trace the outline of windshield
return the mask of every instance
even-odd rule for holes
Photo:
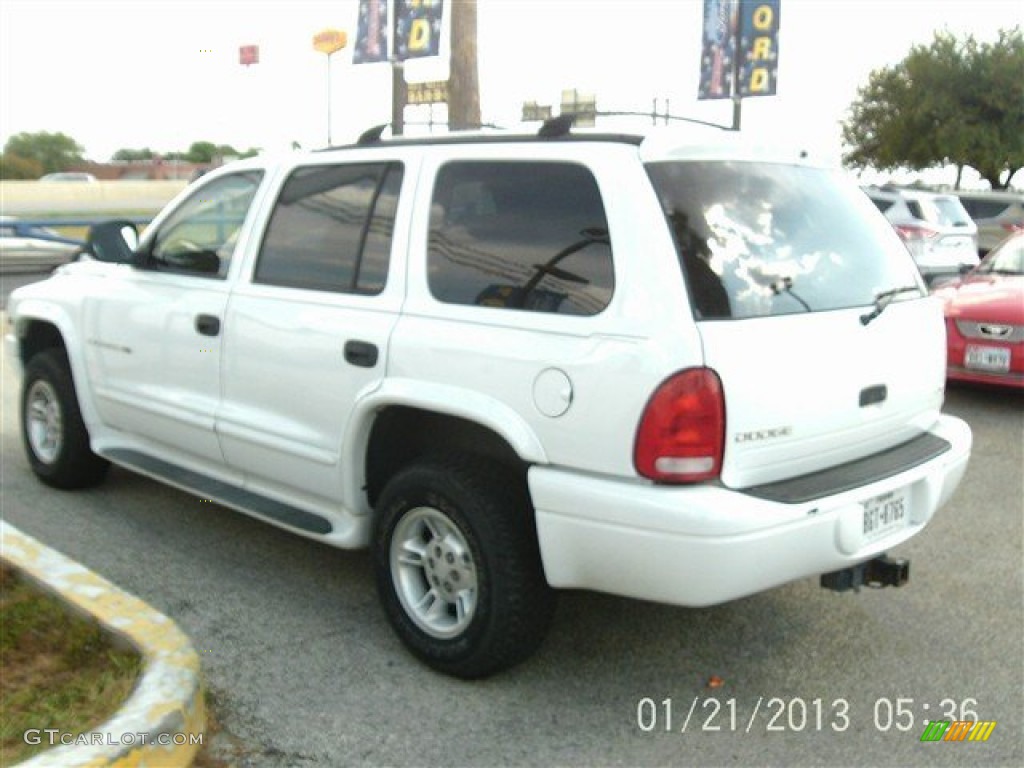
[[[975,272],[985,274],[990,273],[1012,275],[1024,275],[1024,236],[1012,238],[988,256],[977,269]]]
[[[861,190],[840,173],[823,169],[767,163],[710,161],[649,163],[647,169],[672,231],[697,319],[735,319],[823,311],[872,305],[879,293],[896,288],[920,287],[920,275],[894,230]],[[924,292],[908,291],[896,300],[910,299]]]

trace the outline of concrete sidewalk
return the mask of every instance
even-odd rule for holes
[[[121,709],[98,729],[78,737],[64,736],[72,744],[57,746],[20,764],[20,768],[50,768],[156,766],[176,768],[190,765],[199,748],[205,726],[205,711],[198,656],[189,640],[169,618],[79,564],[54,551],[0,519],[0,555],[3,561],[63,601],[69,609],[91,618],[136,649],[143,659],[143,670],[136,687]],[[39,723],[39,729],[51,728],[57,724]]]

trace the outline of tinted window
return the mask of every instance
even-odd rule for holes
[[[606,307],[613,292],[613,264],[606,217],[596,181],[587,169],[575,164],[539,162],[454,162],[443,167],[437,176],[431,213],[428,264],[429,287],[434,296],[443,302],[575,315],[594,315]]]
[[[991,200],[962,199],[963,205],[973,218],[995,218],[1001,215],[1006,209],[1010,207],[1009,203]]]
[[[918,201],[908,200],[906,203],[907,208],[914,218],[925,221],[935,221],[935,216],[933,210]]]
[[[804,167],[756,163],[700,162],[665,162],[647,166],[674,237],[697,317],[710,319],[755,317],[837,309],[870,304],[881,290],[918,285],[917,269],[887,221],[880,215],[863,192],[839,173]]]
[[[360,164],[307,167],[296,170],[285,183],[269,222],[255,271],[254,282],[309,289],[368,294],[380,293],[385,286],[402,168],[396,164]]]
[[[200,187],[177,208],[161,226],[154,239],[150,254],[151,264],[155,269],[210,277],[226,275],[238,236],[262,177],[262,172],[253,171],[224,176]]]

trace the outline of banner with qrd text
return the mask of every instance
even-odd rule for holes
[[[778,72],[778,35],[780,24],[780,0],[742,0],[740,12],[740,39],[741,63],[738,90],[742,97],[775,95]]]
[[[395,47],[397,59],[402,60],[439,55],[443,13],[443,0],[395,0],[396,25],[395,30]]]

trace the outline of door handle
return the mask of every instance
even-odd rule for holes
[[[344,352],[345,360],[354,366],[370,368],[375,367],[378,357],[378,350],[377,346],[369,342],[354,340],[350,340],[345,343]]]
[[[207,314],[198,314],[195,320],[195,330],[202,335],[209,336],[218,336],[220,329],[220,321],[218,317]]]

